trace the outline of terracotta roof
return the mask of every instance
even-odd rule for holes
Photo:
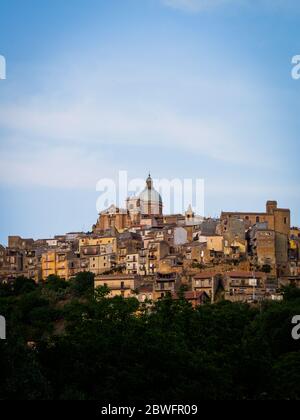
[[[139,293],[152,292],[153,290],[153,285],[151,284],[147,285],[143,285],[139,287],[138,288]]]
[[[217,275],[217,273],[209,272],[201,272],[203,273],[196,274],[194,277],[194,279],[204,279],[211,278]]]
[[[207,294],[203,291],[188,291],[184,292],[184,297],[188,300],[194,299],[198,299],[205,295],[207,296]],[[178,299],[178,293],[172,293],[172,298],[174,299]]]
[[[205,246],[202,244],[204,244],[203,242],[193,241],[191,242],[189,242],[185,244],[181,245],[182,246],[186,248],[193,247],[201,247]]]
[[[245,278],[253,278],[254,275],[254,278],[261,278],[265,276],[267,274],[260,272],[255,272],[237,271],[232,271],[230,272],[226,272],[226,276],[230,277]]]
[[[220,217],[229,215],[238,216],[245,216],[249,215],[253,216],[257,215],[262,216],[272,216],[272,214],[269,214],[265,212],[238,212],[235,211],[231,212],[222,212]]]
[[[123,274],[116,275],[118,274],[114,275],[99,275],[95,277],[95,281],[111,280],[130,279],[135,279],[139,277],[137,275]]]

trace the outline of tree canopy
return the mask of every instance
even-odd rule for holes
[[[0,289],[0,314],[7,318],[7,341],[0,341],[0,366],[1,372],[0,399],[39,399],[100,400],[110,402],[137,402],[221,400],[300,399],[300,341],[291,339],[292,316],[300,313],[300,297],[297,289],[286,289],[283,302],[265,302],[258,306],[251,306],[247,304],[223,302],[213,305],[207,304],[194,308],[185,300],[182,293],[176,301],[168,296],[154,304],[151,311],[147,304],[140,304],[136,298],[125,299],[120,296],[109,298],[107,288],[100,288],[93,292],[93,274],[82,273],[68,283],[58,278],[50,278],[42,286],[23,279],[17,280],[13,288],[2,285]]]

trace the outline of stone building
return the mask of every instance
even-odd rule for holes
[[[231,222],[231,219],[237,219],[242,220],[245,224],[245,228],[249,229],[256,225],[263,223],[265,224],[267,230],[274,231],[275,237],[275,248],[277,269],[284,274],[288,268],[288,252],[290,229],[290,210],[278,208],[277,201],[268,201],[266,204],[266,212],[262,213],[234,212],[222,212],[221,217],[221,230],[224,236],[229,230]]]
[[[22,238],[19,236],[9,236],[8,239],[8,248],[18,249],[21,250],[30,249],[32,248],[34,244],[34,240],[32,239],[26,239]]]
[[[176,273],[171,272],[173,273],[158,273],[156,274],[153,288],[153,296],[154,300],[157,300],[162,298],[168,294],[173,294],[179,291],[180,285],[180,276]]]
[[[300,229],[295,227],[294,227],[290,229],[289,248],[289,257],[290,261],[296,262],[300,261]]]
[[[93,227],[93,232],[96,234],[100,234],[105,231],[114,228],[121,231],[129,227],[131,224],[130,218],[127,210],[119,208],[112,204],[109,208],[101,212],[98,219],[97,223]]]
[[[146,260],[145,251],[143,250],[139,250],[138,252],[130,253],[129,252],[126,256],[126,273],[129,274],[146,275]]]
[[[225,299],[234,302],[238,301],[243,302],[252,302],[254,298],[254,300],[263,300],[266,296],[266,288],[267,276],[265,273],[259,272],[233,271],[231,272],[227,272],[224,277]]]
[[[161,260],[170,254],[170,246],[167,242],[163,241],[155,241],[157,242],[153,242],[149,243],[146,264],[146,268],[147,274],[152,275],[158,272],[160,263]]]
[[[195,264],[202,264],[204,263],[204,259],[206,247],[206,243],[201,243],[197,241],[193,241],[188,243],[181,247],[181,251],[184,256],[186,262],[190,262],[190,265]]]
[[[197,274],[192,277],[192,290],[196,292],[205,292],[212,302],[214,302],[216,293],[219,286],[220,281],[219,276],[212,272],[202,272],[198,274]]]
[[[249,246],[248,250],[251,261],[255,268],[260,270],[265,269],[273,274],[276,274],[277,263],[276,246],[276,234],[274,230],[269,230],[268,225],[265,221],[265,223],[259,223],[255,225],[250,229],[248,234],[249,240]]]
[[[99,236],[90,235],[80,239],[79,242],[79,250],[81,257],[96,255],[112,254],[117,252],[117,237],[112,235],[107,235]]]
[[[244,220],[246,229],[258,223],[265,222],[268,224],[268,229],[273,230],[278,233],[284,234],[288,236],[290,233],[290,210],[278,208],[276,201],[268,201],[266,205],[266,212],[261,213],[257,212],[253,213],[249,212],[221,212],[221,217],[222,235],[226,234],[229,230],[230,222],[229,222],[231,218],[236,219]]]
[[[142,284],[142,280],[140,276],[128,274],[115,274],[113,275],[100,275],[95,277],[95,283],[94,281],[95,288],[102,286],[107,286],[110,290],[110,297],[118,296],[122,296],[126,298],[133,297],[137,297],[138,289],[141,284]]]
[[[73,251],[60,249],[56,249],[54,250],[49,250],[42,254],[41,268],[42,270],[42,279],[46,280],[48,276],[52,275],[56,275],[66,280],[68,280],[76,275],[80,270],[80,260],[79,255],[76,255]]]
[[[127,255],[132,254],[136,254],[140,252],[140,251],[143,247],[143,243],[141,235],[139,233],[135,233],[127,231],[119,235],[118,234],[117,251],[117,259],[118,265],[122,266],[126,269]]]
[[[202,305],[210,301],[210,297],[205,293],[207,292],[197,291],[184,291],[183,295],[186,301],[187,301],[195,308],[200,305]],[[176,292],[172,294],[172,298],[173,300],[177,300],[179,299],[178,292],[177,294]]]

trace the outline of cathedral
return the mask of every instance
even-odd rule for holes
[[[126,209],[122,209],[112,205],[107,209],[100,213],[97,223],[93,227],[93,232],[96,233],[102,232],[111,229],[115,229],[119,231],[135,226],[143,225],[148,226],[157,226],[161,224],[163,220],[163,205],[161,196],[155,189],[153,185],[153,181],[149,173],[144,190],[136,197],[129,197],[126,201]]]

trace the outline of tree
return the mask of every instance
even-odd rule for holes
[[[56,275],[52,275],[48,276],[45,283],[45,287],[50,290],[56,291],[56,292],[60,291],[65,290],[67,289],[69,285],[68,284],[65,280]]]
[[[297,290],[288,288],[283,302],[265,302],[259,307],[225,301],[213,305],[205,304],[195,308],[185,299],[184,290],[180,291],[177,300],[169,294],[146,309],[135,297],[126,299],[121,296],[109,297],[109,289],[103,286],[93,291],[92,273],[83,273],[72,280],[65,297],[56,291],[56,299],[48,298],[50,287],[65,287],[65,282],[58,278],[48,279],[47,283],[30,291],[20,288],[19,295],[0,296],[0,313],[6,316],[8,341],[0,343],[0,368],[1,374],[0,399],[86,399],[108,401],[148,402],[219,400],[299,399],[300,364],[299,353],[299,342],[291,338],[292,316],[300,312],[300,301]]]
[[[13,284],[13,288],[14,294],[19,295],[32,292],[33,291],[37,288],[37,285],[33,279],[29,279],[23,276],[21,276],[16,278]]]
[[[74,295],[78,297],[90,295],[93,291],[94,287],[94,280],[95,276],[93,273],[89,272],[81,272],[76,275],[74,279],[71,280],[71,290]]]
[[[295,286],[291,285],[293,286],[288,286],[283,288],[284,300],[289,301],[295,300],[296,299],[300,299],[300,289]]]

